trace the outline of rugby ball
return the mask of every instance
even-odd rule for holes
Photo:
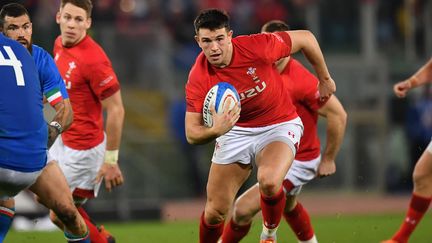
[[[239,95],[235,88],[230,84],[226,82],[220,82],[213,86],[208,92],[204,100],[203,109],[203,119],[205,127],[213,127],[213,122],[210,107],[214,105],[217,113],[223,112],[225,105],[227,105],[229,100],[231,100],[230,106],[229,108],[230,110],[234,108],[235,103],[240,101]]]

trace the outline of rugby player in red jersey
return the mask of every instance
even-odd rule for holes
[[[74,200],[81,214],[85,219],[90,231],[91,242],[114,242],[113,238],[102,228],[97,228],[91,221],[87,214],[81,206],[87,199],[96,197],[101,181],[104,180],[106,189],[110,191],[123,183],[123,175],[117,163],[124,116],[124,112],[119,83],[110,61],[103,50],[87,33],[91,25],[91,18],[92,4],[90,0],[62,0],[59,11],[56,16],[56,20],[60,27],[61,34],[56,40],[54,46],[54,60],[66,84],[74,113],[74,121],[69,129],[58,138],[50,149],[50,153],[58,162],[66,177],[73,194]],[[106,126],[104,131],[103,110],[106,110]],[[61,228],[57,219],[53,214],[52,220]]]
[[[397,232],[393,235],[391,239],[381,242],[384,243],[407,243],[411,235],[426,213],[432,200],[432,139],[431,141],[421,156],[416,163],[413,173],[413,180],[414,186],[406,216]],[[399,82],[394,85],[393,90],[395,94],[398,98],[404,98],[411,89],[424,85],[432,83],[432,57],[428,62],[421,67],[417,72],[407,79]],[[429,120],[432,114],[428,113]]]
[[[291,57],[287,57],[276,61],[276,67],[282,77],[287,92],[291,97],[296,110],[304,125],[304,131],[294,161],[284,179],[283,186],[287,197],[283,214],[300,243],[316,243],[317,241],[309,216],[306,210],[296,198],[303,186],[317,176],[322,177],[332,175],[336,170],[335,160],[344,136],[347,114],[338,99],[334,95],[324,102],[319,99],[318,79],[299,62]],[[249,231],[253,218],[260,210],[259,187],[257,183],[249,189],[236,200],[231,221],[225,226],[221,242],[226,243],[232,243],[239,242]],[[317,129],[318,114],[327,119],[327,128],[326,145],[322,158],[320,150],[320,142]],[[267,23],[262,27],[262,32],[288,31],[289,27],[285,22],[275,20]]]
[[[313,66],[318,76],[321,96],[325,99],[329,98],[336,88],[330,76],[318,43],[313,35],[308,31],[296,31],[258,34],[233,38],[233,33],[229,25],[229,17],[223,10],[209,9],[201,12],[194,21],[197,42],[203,52],[198,56],[190,72],[186,88],[187,109],[185,121],[186,137],[190,144],[202,144],[216,139],[216,144],[208,179],[206,205],[200,221],[200,243],[216,243],[222,233],[225,219],[229,210],[240,187],[248,177],[253,163],[257,166],[257,177],[259,184],[260,198],[265,232],[261,235],[261,242],[275,242],[276,231],[280,221],[286,197],[282,187],[282,181],[294,158],[303,130],[303,126],[290,97],[284,89],[283,81],[274,66],[274,62],[301,49]],[[231,110],[225,110],[218,115],[212,106],[213,126],[209,128],[203,125],[202,116],[203,100],[208,90],[219,81],[229,82],[236,88],[241,98],[241,110],[239,104]]]

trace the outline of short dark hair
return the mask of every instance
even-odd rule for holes
[[[284,21],[278,20],[271,20],[263,25],[261,29],[261,32],[268,32],[270,33],[280,31],[286,31],[290,30],[290,26],[286,23]]]
[[[22,5],[18,3],[10,3],[3,6],[0,11],[0,27],[2,28],[5,22],[5,20],[6,16],[15,17],[19,17],[24,15],[30,16],[26,8]]]
[[[93,6],[91,0],[61,0],[61,4],[60,7],[62,8],[68,3],[69,3],[85,10],[87,14],[87,18],[88,16],[90,19],[91,15]]]
[[[198,33],[199,29],[204,28],[204,29],[215,30],[223,28],[226,28],[229,32],[230,28],[230,18],[226,11],[218,9],[207,9],[202,11],[201,11],[194,21],[194,24],[195,32]]]

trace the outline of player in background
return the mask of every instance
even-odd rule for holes
[[[207,184],[207,199],[204,212],[201,217],[199,239],[200,243],[212,243],[217,242],[222,233],[225,219],[239,189],[251,173],[251,165],[254,161],[258,169],[257,176],[265,231],[261,236],[261,242],[275,242],[277,230],[285,203],[285,194],[282,188],[282,181],[294,158],[299,141],[303,131],[303,126],[295,111],[294,107],[288,94],[284,92],[281,77],[273,67],[274,62],[295,52],[302,50],[317,72],[320,82],[321,95],[328,99],[335,90],[335,85],[329,73],[319,46],[314,36],[308,31],[281,32],[274,34],[259,34],[233,38],[233,32],[230,28],[229,17],[224,10],[208,9],[201,12],[194,21],[196,40],[202,50],[190,72],[186,88],[187,109],[185,121],[186,137],[190,144],[202,144],[217,139]],[[238,104],[231,110],[227,109],[217,115],[212,105],[213,126],[209,128],[203,125],[202,107],[205,95],[210,88],[220,81],[230,82],[237,90],[241,98],[241,110]]]
[[[43,96],[41,84],[38,77],[38,73],[33,59],[21,44],[0,34],[0,76],[2,80],[2,87],[0,91],[0,226],[0,242],[3,242],[11,224],[15,212],[12,198],[22,190],[27,188],[39,197],[40,202],[55,212],[64,225],[65,238],[69,242],[90,243],[88,230],[83,219],[79,214],[73,203],[72,197],[66,181],[56,163],[47,163],[47,153],[48,129],[43,114]],[[52,86],[50,91],[59,89],[59,86]],[[58,99],[62,99],[61,94]]]
[[[283,186],[286,193],[286,200],[283,215],[299,241],[303,243],[313,243],[317,242],[308,212],[297,199],[302,187],[317,176],[322,177],[332,175],[336,170],[335,160],[344,136],[347,114],[338,99],[333,95],[328,100],[320,101],[317,78],[312,74],[299,62],[291,57],[285,57],[275,63],[285,85],[286,92],[290,95],[304,126],[304,132],[294,161],[284,179]],[[235,203],[232,217],[229,223],[225,226],[221,242],[226,243],[239,242],[249,231],[254,216],[261,210],[260,206],[259,185],[255,184],[238,198]],[[317,128],[318,115],[327,119],[327,129],[326,144],[322,158],[320,154],[320,143]],[[281,21],[275,20],[266,23],[262,28],[262,32],[289,31],[289,26]]]
[[[114,187],[122,185],[124,180],[118,164],[118,157],[124,117],[124,112],[119,83],[110,61],[103,50],[87,33],[91,25],[91,18],[92,4],[91,0],[61,0],[59,11],[56,16],[56,21],[59,25],[61,34],[56,40],[54,46],[54,60],[66,84],[74,113],[74,121],[69,129],[62,134],[51,147],[50,152],[59,163],[73,193],[74,200],[90,231],[91,241],[96,243],[107,242],[114,242],[114,238],[102,227],[95,227],[90,218],[81,206],[89,199],[96,197],[100,184],[104,180],[106,190],[111,191]],[[52,215],[53,222],[62,228],[60,222]],[[106,111],[105,132],[104,130],[103,111]]]
[[[21,43],[32,55],[37,68],[44,95],[44,100],[49,102],[50,105],[55,109],[56,113],[53,119],[50,123],[49,130],[49,135],[48,148],[61,132],[65,130],[71,125],[73,118],[73,114],[71,106],[64,82],[51,56],[43,49],[32,42],[32,23],[29,14],[23,5],[16,3],[11,3],[3,6],[0,11],[0,31],[6,36]],[[58,89],[52,87],[59,87],[60,93]],[[48,215],[47,220],[49,221]]]
[[[409,206],[406,216],[398,231],[393,236],[390,240],[383,241],[383,243],[407,243],[411,234],[412,234],[418,224],[428,209],[432,199],[432,139],[431,142],[418,160],[414,168],[413,175],[413,181],[414,187]],[[432,58],[414,74],[409,78],[403,81],[396,83],[393,88],[395,95],[400,98],[404,98],[407,94],[409,90],[428,83],[432,83]]]

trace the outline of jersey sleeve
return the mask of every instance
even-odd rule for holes
[[[119,90],[120,90],[120,85],[116,75],[108,58],[105,59],[94,63],[89,66],[88,73],[85,75],[89,78],[86,79],[90,81],[90,86],[97,97],[101,100],[103,100],[109,97]]]
[[[289,56],[291,51],[291,39],[288,33],[284,32],[276,32],[274,33],[266,33],[251,35],[252,41],[251,45],[251,49],[257,51],[259,56],[266,60],[269,63],[273,63],[281,58]]]
[[[200,77],[195,71],[193,67],[189,75],[188,81],[185,88],[186,98],[186,111],[189,112],[201,113],[203,108],[203,104],[205,96],[207,93],[203,86],[202,87],[203,80],[200,80]]]
[[[37,53],[34,57],[38,70],[39,78],[42,85],[43,92],[47,100],[51,106],[54,106],[63,99],[69,98],[66,89],[65,84],[51,56],[43,49],[39,48]]]

